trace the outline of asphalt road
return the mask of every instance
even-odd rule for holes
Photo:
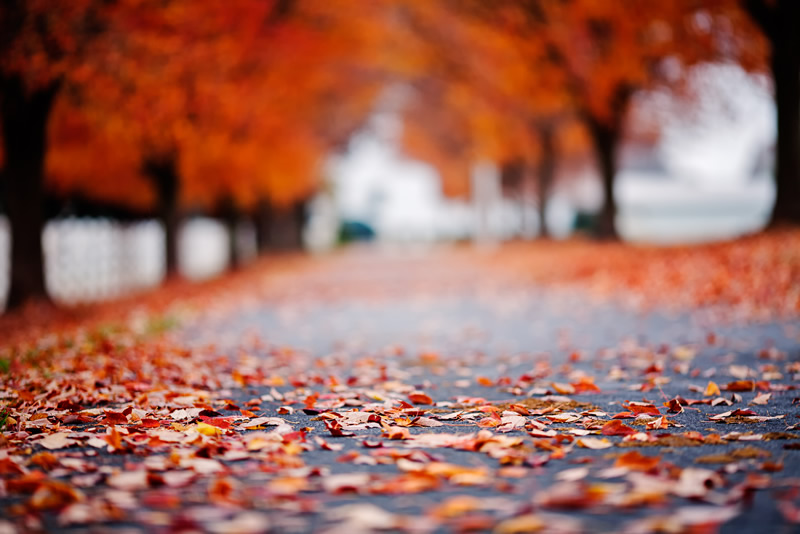
[[[321,376],[332,372],[340,378],[357,375],[364,361],[383,360],[391,375],[428,393],[435,401],[453,401],[465,397],[481,397],[496,403],[554,392],[549,383],[569,383],[582,373],[593,378],[602,392],[577,394],[570,397],[612,414],[623,411],[622,401],[651,401],[658,407],[671,398],[702,399],[709,380],[722,385],[736,380],[744,368],[756,382],[771,365],[782,373],[769,381],[778,387],[765,406],[747,406],[759,392],[743,392],[735,405],[695,405],[672,419],[683,427],[669,432],[768,434],[783,431],[798,422],[796,379],[784,371],[786,364],[800,360],[800,323],[794,320],[759,322],[717,320],[714,310],[639,311],[625,305],[625,294],[614,302],[594,300],[578,288],[548,288],[529,286],[494,275],[483,266],[440,261],[435,254],[412,257],[359,253],[341,256],[324,270],[301,275],[303,280],[288,279],[269,302],[250,304],[235,313],[191,326],[182,334],[197,347],[214,342],[223,353],[260,339],[260,357],[269,360],[274,349],[289,347],[295,352],[275,369],[280,375],[305,374],[316,366]],[[533,469],[525,476],[472,487],[445,485],[437,490],[411,495],[324,495],[315,513],[280,527],[299,530],[337,529],[331,511],[340,506],[369,503],[405,517],[425,517],[436,504],[458,495],[472,495],[488,506],[479,512],[497,520],[531,509],[548,518],[544,531],[612,532],[669,530],[675,526],[648,524],[646,518],[674,516],[692,507],[712,519],[730,512],[731,518],[722,522],[721,532],[793,532],[799,530],[779,513],[776,502],[797,486],[800,475],[799,451],[785,449],[788,440],[730,441],[720,445],[649,447],[635,449],[680,468],[706,468],[720,473],[723,481],[706,498],[669,498],[653,505],[541,506],[562,471],[584,465],[590,468],[585,480],[605,484],[621,483],[624,477],[602,478],[614,454],[633,449],[575,449],[566,457]],[[355,465],[337,460],[349,451],[364,453],[363,438],[380,439],[381,429],[365,429],[352,438],[332,438],[343,451],[315,451],[306,461],[339,474],[358,472],[396,474],[395,466]],[[699,458],[729,453],[748,445],[757,446],[768,460],[783,464],[779,472],[766,472],[761,468],[764,458],[716,464],[697,463]],[[430,449],[442,461],[497,471],[499,462],[485,455],[450,449]],[[726,424],[709,420],[709,416],[738,408],[752,408],[758,415],[786,417],[756,423]],[[506,385],[482,386],[475,377],[487,377],[492,384],[507,376],[514,384],[519,376],[546,368],[551,373],[520,391]],[[437,531],[488,529],[494,523],[459,519],[435,525]],[[300,411],[285,417],[295,427],[309,427],[327,439],[326,427]],[[766,488],[746,491],[747,497],[739,500],[732,493],[755,473],[770,478]],[[633,390],[645,382],[647,366],[663,366],[659,386],[647,391]],[[446,426],[423,430],[427,432],[475,432],[476,428]],[[276,389],[286,393],[296,388],[287,385]],[[734,393],[723,391],[717,397],[731,398]]]
[[[209,503],[209,479],[202,478],[185,488],[140,490],[123,520],[97,525],[65,525],[49,514],[42,519],[44,530],[143,532],[358,532],[381,531],[438,532],[713,532],[717,522],[722,533],[800,532],[792,521],[800,482],[800,433],[786,428],[798,423],[797,381],[800,371],[800,323],[794,320],[762,322],[721,320],[717,310],[645,311],[628,306],[629,294],[610,301],[597,301],[579,287],[538,287],[499,274],[484,262],[465,262],[446,254],[379,254],[355,251],[319,262],[319,267],[284,274],[268,288],[227,297],[229,305],[190,316],[171,336],[172,341],[199,354],[214,354],[259,372],[260,383],[241,386],[230,382],[208,393],[210,399],[226,399],[241,407],[254,398],[262,400],[256,415],[282,418],[292,431],[305,430],[307,446],[298,465],[224,460],[238,491],[247,495],[247,505]],[[441,426],[408,426],[410,436],[429,435],[420,441],[390,439],[380,424],[357,425],[338,437],[325,426],[325,413],[368,412],[388,399],[411,401],[413,389],[428,395],[436,405],[417,405],[406,422],[418,415],[440,422]],[[649,436],[698,434],[701,438],[648,443],[600,433],[613,415],[630,409],[629,401],[653,404],[675,427],[649,430],[628,418],[620,421]],[[526,426],[505,431],[475,424],[491,415],[486,405],[527,404],[532,410],[562,402],[562,409],[526,415]],[[515,457],[474,446],[442,446],[449,440],[479,435],[479,431],[521,442]],[[136,468],[146,457],[100,454],[96,461],[112,468]],[[630,466],[619,457],[637,450],[653,468]],[[580,447],[579,438],[608,439],[603,448]],[[725,385],[750,380],[754,390],[728,391]],[[684,411],[669,413],[664,403],[680,396]],[[406,479],[434,463],[445,471]],[[752,410],[739,417],[709,418],[735,409]],[[581,384],[594,383],[599,391],[570,391]],[[84,488],[89,495],[102,495],[106,486]],[[4,507],[20,499],[0,495]],[[564,420],[547,420],[547,416],[566,412]],[[278,490],[299,483],[300,491]],[[175,498],[181,505],[162,505]],[[722,389],[710,392],[710,382]]]

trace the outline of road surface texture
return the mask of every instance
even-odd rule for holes
[[[248,275],[228,288],[175,308],[161,320],[140,318],[42,342],[24,366],[13,353],[0,391],[6,419],[0,451],[0,531],[231,532],[669,532],[797,532],[800,519],[800,437],[797,380],[800,375],[800,324],[794,315],[731,314],[725,304],[694,309],[663,305],[669,295],[636,296],[623,286],[601,295],[582,284],[536,284],[503,263],[508,255],[466,250],[393,251],[353,249],[321,260],[308,260],[269,276]]]

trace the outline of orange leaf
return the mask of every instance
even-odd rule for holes
[[[625,436],[636,433],[636,430],[624,424],[618,420],[612,420],[605,424],[602,428],[601,433],[608,436]]]
[[[667,429],[669,426],[668,419],[667,421],[666,416],[662,416],[646,424],[646,428],[649,430],[662,429]]]
[[[477,422],[477,425],[482,428],[486,428],[495,427],[499,425],[500,421],[495,418],[490,417],[486,417]]]
[[[412,403],[417,404],[432,405],[433,401],[431,397],[424,393],[420,392],[412,392],[408,397]]]
[[[623,403],[623,406],[633,413],[637,415],[641,414],[654,415],[660,415],[660,411],[656,406],[651,403],[639,402],[630,402],[626,403]]]
[[[381,436],[393,440],[404,440],[410,438],[410,431],[406,428],[395,427],[391,427],[384,432]]]
[[[755,388],[755,382],[752,380],[739,380],[728,383],[725,388],[728,391],[732,391],[736,392],[743,391],[753,391]]]
[[[660,456],[654,457],[643,455],[637,451],[631,451],[618,457],[615,462],[614,467],[624,467],[632,470],[641,471],[648,471],[657,466],[661,458]]]
[[[576,382],[571,383],[576,393],[592,392],[593,393],[602,393],[601,389],[594,384],[594,379],[591,377],[583,377]]]
[[[576,393],[576,389],[572,384],[558,383],[552,382],[551,386],[556,392],[563,395],[567,395]]]

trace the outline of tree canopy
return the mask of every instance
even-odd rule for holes
[[[438,167],[446,194],[469,195],[469,170],[476,161],[518,162],[539,181],[538,195],[543,213],[557,159],[583,152],[594,153],[606,198],[597,226],[603,236],[615,237],[614,176],[631,100],[638,92],[661,86],[681,92],[690,67],[706,62],[734,62],[749,71],[772,73],[779,107],[778,220],[790,220],[798,188],[797,141],[798,61],[789,20],[797,13],[791,1],[690,0],[598,2],[590,0],[439,0],[425,3],[411,0],[232,0],[224,3],[183,0],[80,0],[58,3],[16,0],[0,7],[0,103],[4,199],[13,234],[12,278],[24,294],[43,293],[43,277],[13,273],[42,270],[38,239],[43,224],[43,195],[78,195],[160,217],[171,235],[182,210],[214,211],[225,205],[249,212],[264,204],[286,209],[306,199],[320,187],[319,163],[363,124],[386,87],[409,86],[413,93],[404,106],[404,149]],[[40,206],[16,213],[14,205]]]

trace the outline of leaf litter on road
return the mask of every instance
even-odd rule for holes
[[[255,335],[235,338],[231,346],[194,343],[189,333],[193,324],[205,325],[207,339],[224,338],[226,325],[210,315],[197,317],[176,331],[155,336],[139,336],[133,323],[108,334],[87,330],[4,348],[13,370],[2,377],[3,432],[0,441],[0,500],[5,531],[52,530],[77,525],[137,525],[144,530],[200,529],[209,532],[494,530],[498,532],[596,530],[642,532],[710,530],[748,512],[746,505],[756,492],[772,492],[782,521],[797,522],[800,491],[792,461],[799,435],[791,432],[796,420],[797,331],[785,326],[792,349],[778,349],[771,340],[740,339],[720,322],[713,337],[703,327],[694,339],[680,338],[678,348],[621,338],[592,351],[576,346],[564,335],[552,346],[491,357],[459,340],[423,350],[396,338],[390,346],[315,353]],[[314,292],[321,283],[313,272],[287,276],[292,292],[272,286],[251,308],[285,311],[288,323],[298,325],[297,305],[317,302]],[[507,281],[509,289],[487,286],[478,303],[502,317],[520,282]],[[382,282],[347,297],[353,301],[389,306],[400,297]],[[485,278],[477,266],[473,274],[462,268],[459,294]],[[223,315],[238,318],[236,308],[222,303]],[[419,298],[437,294],[438,288],[422,287]],[[447,258],[455,268],[464,253]],[[234,291],[225,298],[235,302],[242,297]],[[335,263],[326,276],[336,280]],[[22,358],[34,350],[40,358]],[[473,329],[463,334],[471,343]]]

